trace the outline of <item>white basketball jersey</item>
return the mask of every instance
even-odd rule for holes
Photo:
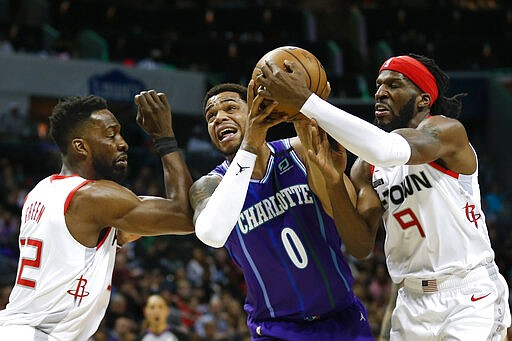
[[[20,254],[16,280],[6,310],[0,311],[0,325],[27,325],[35,327],[42,340],[46,334],[60,340],[87,340],[97,329],[105,313],[110,297],[110,287],[117,244],[115,228],[109,228],[96,247],[91,248],[84,246],[75,240],[70,233],[66,224],[64,214],[75,192],[89,180],[80,177],[53,175],[43,180],[27,195],[22,211],[20,235],[19,234]]]
[[[463,175],[452,172],[432,162],[428,164],[416,165],[407,165],[387,168],[383,167],[372,167],[372,184],[379,196],[384,210],[383,219],[386,231],[385,252],[389,273],[394,282],[399,283],[406,277],[413,278],[435,278],[445,275],[461,275],[481,264],[485,264],[494,260],[494,253],[491,247],[484,215],[481,209],[480,191],[478,181],[478,171],[471,175]]]

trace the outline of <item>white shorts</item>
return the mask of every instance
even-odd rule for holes
[[[30,341],[58,341],[57,339],[42,332],[33,327],[26,325],[9,325],[7,326],[0,326],[0,340]]]
[[[403,287],[399,289],[396,306],[392,314],[390,340],[397,341],[430,341],[443,340],[447,341],[464,340],[487,340],[492,341],[503,340],[507,329],[511,323],[510,309],[508,304],[509,290],[505,280],[494,263],[479,267],[471,271],[463,278],[452,276],[441,279],[431,280],[405,279]]]

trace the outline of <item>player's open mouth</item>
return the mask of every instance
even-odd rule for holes
[[[218,134],[218,138],[220,142],[222,142],[229,139],[234,136],[237,132],[238,131],[234,128],[229,127],[227,128],[221,129]]]
[[[389,109],[386,105],[380,104],[376,104],[375,107],[375,117],[379,118],[389,114],[390,110]]]
[[[117,158],[115,162],[117,166],[123,167],[127,167],[128,165],[128,156],[125,154],[124,154]]]

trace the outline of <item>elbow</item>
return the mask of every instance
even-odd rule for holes
[[[216,235],[213,231],[213,227],[206,224],[197,223],[195,228],[195,232],[198,239],[205,244],[211,247],[216,248],[220,248],[224,246],[226,239],[221,236]]]
[[[351,248],[347,247],[347,251],[354,257],[359,260],[364,260],[366,259],[371,255],[373,250],[373,246],[368,245],[370,246],[362,246]]]

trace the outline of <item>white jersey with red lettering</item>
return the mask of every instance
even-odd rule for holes
[[[386,231],[385,250],[389,273],[395,283],[399,283],[405,278],[428,278],[446,275],[463,275],[480,265],[488,264],[494,260],[494,255],[489,238],[484,214],[481,208],[480,191],[476,172],[470,175],[457,174],[432,162],[428,164],[402,166],[386,168],[382,167],[372,167],[372,184],[379,196],[384,210],[383,219]]]
[[[384,210],[383,218],[386,230],[385,251],[389,273],[395,283],[403,282],[403,287],[399,290],[396,305],[392,315],[390,340],[396,341],[473,340],[502,340],[511,322],[507,284],[494,261],[494,256],[481,206],[477,171],[470,175],[457,174],[433,163],[418,165],[406,165],[392,168],[372,167],[372,184],[379,196]]]
[[[20,256],[16,280],[6,308],[0,312],[0,335],[3,327],[7,330],[16,330],[16,326],[34,327],[34,339],[87,340],[97,329],[105,313],[110,297],[110,287],[117,244],[115,228],[106,228],[104,234],[96,247],[86,247],[73,238],[68,229],[64,215],[75,192],[89,181],[78,176],[67,176],[53,175],[43,180],[27,195],[22,211],[20,235],[19,234]]]

